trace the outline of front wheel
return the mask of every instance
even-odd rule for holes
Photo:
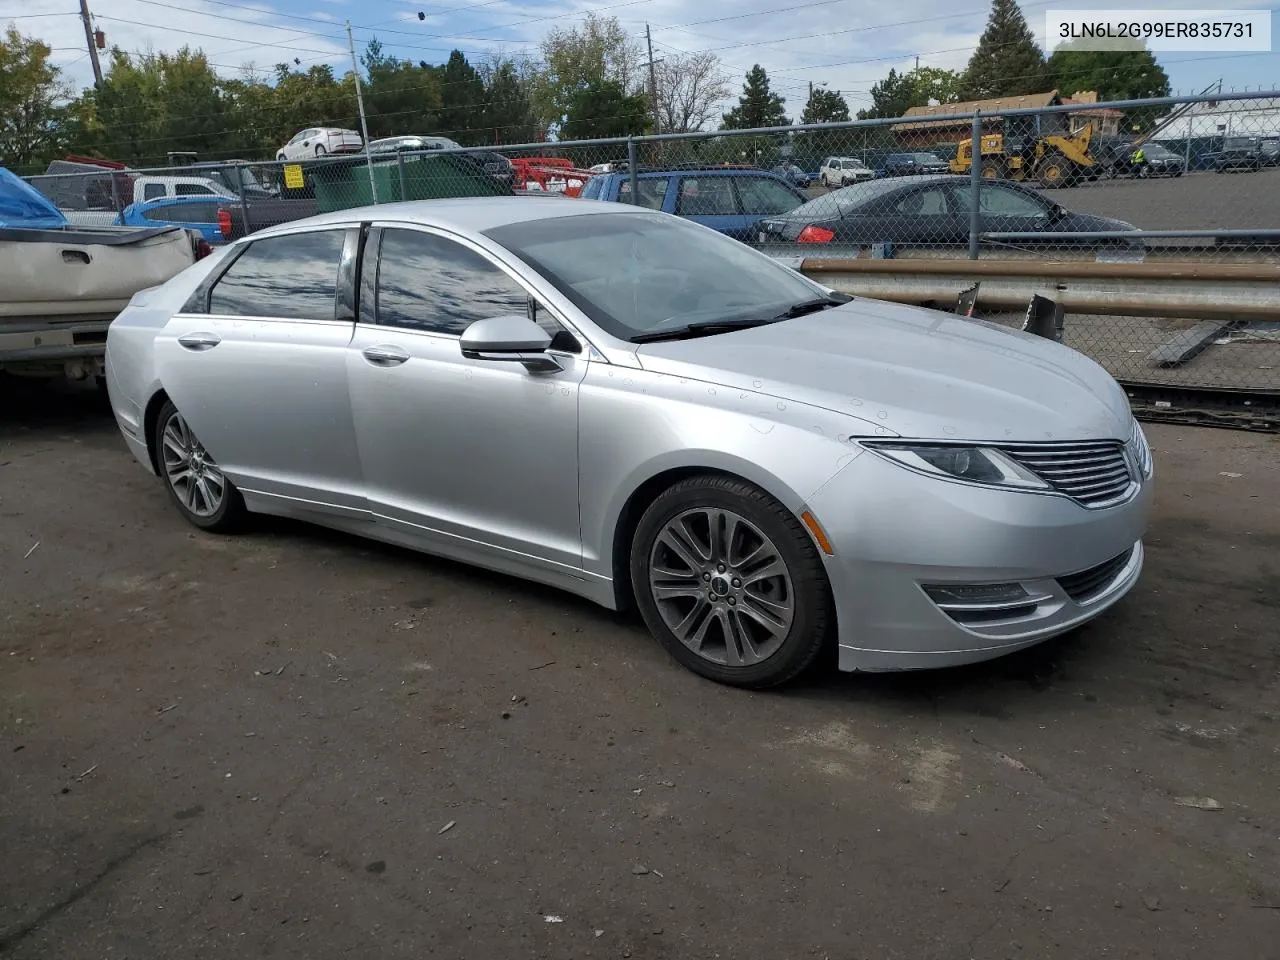
[[[244,514],[244,504],[239,492],[204,448],[172,401],[166,401],[157,419],[154,439],[158,465],[168,493],[184,517],[195,526],[213,532],[226,532],[234,528]]]
[[[630,574],[639,609],[648,628],[673,657],[694,672],[718,682],[748,688],[772,687],[792,680],[812,664],[832,636],[835,620],[829,586],[814,542],[797,518],[774,498],[744,481],[720,476],[696,476],[673,485],[648,508],[638,524],[630,555]]]

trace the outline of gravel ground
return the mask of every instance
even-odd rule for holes
[[[0,954],[16,958],[184,957],[627,957],[892,958],[1275,957],[1280,933],[1280,659],[1276,645],[1280,503],[1275,494],[1276,437],[1153,425],[1159,488],[1146,574],[1130,598],[1091,626],[1022,655],[974,668],[912,676],[819,676],[783,693],[747,694],[705,683],[673,664],[636,624],[551,590],[292,524],[264,521],[234,540],[189,529],[124,449],[101,403],[91,393],[7,390],[0,444]]]

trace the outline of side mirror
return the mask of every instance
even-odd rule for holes
[[[561,366],[554,358],[544,355],[552,341],[550,335],[527,316],[511,314],[475,321],[466,328],[460,339],[461,352],[465,358],[502,362],[519,362],[532,372],[551,372],[561,370]]]

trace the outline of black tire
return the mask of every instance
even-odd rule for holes
[[[744,481],[723,476],[705,475],[682,480],[660,495],[642,515],[634,535],[629,562],[630,574],[637,605],[649,630],[675,659],[692,671],[711,680],[734,686],[756,689],[774,687],[795,679],[815,662],[834,635],[835,615],[830,589],[815,543],[800,521],[773,497]],[[651,557],[666,526],[681,516],[700,509],[729,510],[769,539],[785,567],[789,597],[793,610],[791,623],[775,649],[754,664],[733,666],[716,662],[686,646],[667,624],[655,598],[649,577]],[[729,642],[718,621],[707,628],[721,638],[725,648]],[[738,614],[737,622],[759,630],[758,622]],[[725,608],[723,600],[720,607],[726,618],[733,617],[733,608]],[[703,606],[704,600],[700,594],[689,606]],[[742,594],[746,594],[749,575],[744,572]],[[705,619],[717,618],[710,604]],[[736,572],[731,566],[723,579]],[[735,641],[737,650],[745,649]]]
[[[327,152],[326,148],[322,145],[317,145],[315,149],[315,156],[318,158],[324,156]]]
[[[231,481],[223,475],[224,489],[221,501],[215,509],[208,513],[191,508],[176,488],[166,465],[165,432],[176,416],[185,426],[185,422],[173,402],[166,400],[157,417],[152,439],[161,480],[170,498],[187,521],[199,528],[210,532],[223,533],[232,532],[239,526],[246,512],[242,496]],[[202,454],[203,449],[188,426],[186,431]],[[203,460],[216,467],[212,459],[205,454]]]

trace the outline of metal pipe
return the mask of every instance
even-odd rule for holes
[[[982,233],[981,238],[992,240],[1064,239],[1163,239],[1186,238],[1199,239],[1220,238],[1255,238],[1280,239],[1280,229],[1208,229],[1074,232],[1032,231],[998,231]]]
[[[398,174],[400,195],[400,200],[404,202],[407,198],[405,175],[404,156],[402,152],[397,151]]]
[[[357,98],[357,102],[364,143],[364,152],[366,157],[372,202],[376,205],[378,201],[376,181],[373,166],[372,156],[369,150],[369,140],[367,122],[365,113],[359,67],[355,52],[351,22],[346,20],[346,29],[349,45],[349,50],[353,68],[353,74]]]
[[[982,172],[981,166],[982,138],[981,111],[977,110],[973,116],[971,129],[970,152],[970,200],[971,206],[969,223],[968,260],[979,260],[981,222],[980,207]]]
[[[241,210],[244,218],[244,230],[246,235],[252,231],[246,185],[243,174],[243,166],[237,163],[234,167],[236,174],[236,178],[239,189],[239,197],[241,206]]]
[[[637,152],[636,143],[634,138],[627,138],[628,161],[632,199],[631,203],[637,206],[640,202],[638,187]]]

